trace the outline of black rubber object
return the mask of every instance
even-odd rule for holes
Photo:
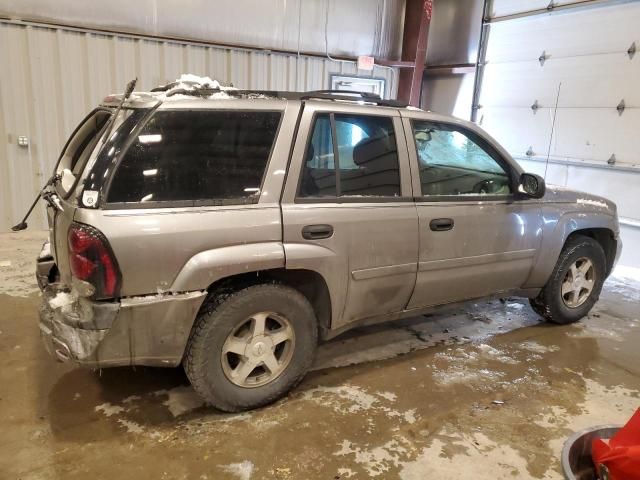
[[[288,286],[277,283],[264,283],[250,286],[233,291],[213,293],[203,306],[194,324],[183,361],[183,367],[194,389],[209,404],[224,412],[237,412],[255,408],[271,403],[283,396],[300,382],[312,364],[315,356],[318,334],[317,320],[313,309],[307,299],[298,291]],[[269,311],[280,314],[287,318],[295,332],[295,339],[293,356],[287,368],[273,381],[260,387],[246,388],[236,385],[227,379],[222,368],[222,348],[227,337],[241,323],[251,316],[261,311]]]
[[[529,300],[534,311],[548,321],[559,324],[567,324],[575,322],[587,315],[599,298],[606,275],[606,258],[602,246],[592,238],[581,235],[575,235],[568,240],[560,254],[558,261],[547,283],[536,298]],[[561,293],[561,286],[568,270],[572,264],[582,257],[590,259],[594,265],[595,275],[595,285],[588,299],[579,307],[571,308],[564,304]]]

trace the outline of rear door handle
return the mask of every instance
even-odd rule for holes
[[[324,224],[319,224],[315,225],[308,225],[302,228],[302,234],[303,238],[310,240],[314,240],[328,238],[333,235],[334,230],[332,225]]]
[[[437,219],[430,220],[429,226],[432,231],[447,231],[453,229],[454,225],[453,219],[449,218],[441,218]]]

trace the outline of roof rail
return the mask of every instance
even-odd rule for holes
[[[408,107],[406,103],[395,100],[388,100],[382,99],[379,95],[368,92],[341,90],[318,90],[302,92],[262,90],[251,90],[229,89],[212,88],[208,86],[195,86],[191,89],[171,89],[177,85],[177,81],[163,86],[154,88],[151,92],[164,92],[169,91],[166,96],[171,96],[179,94],[200,97],[207,97],[217,93],[223,92],[234,97],[245,97],[250,98],[260,96],[293,100],[309,100],[316,99],[337,101],[358,102],[363,102],[383,106],[398,108]]]
[[[299,92],[300,100],[313,99],[338,100],[341,101],[362,101],[368,103],[372,103],[381,106],[400,108],[408,107],[406,103],[395,100],[388,100],[382,99],[379,95],[368,92],[341,90],[315,90],[317,91]]]

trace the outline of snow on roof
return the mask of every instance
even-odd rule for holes
[[[158,100],[164,102],[173,100],[198,99],[233,99],[238,97],[227,93],[228,91],[239,90],[234,87],[224,86],[218,81],[206,76],[199,76],[192,74],[182,74],[179,78],[167,85],[169,88],[163,91],[137,91],[133,92],[128,102]],[[217,90],[209,96],[195,95],[190,95],[182,92],[192,92],[201,88]],[[111,94],[104,99],[104,103],[112,103],[121,101],[122,94]]]
[[[177,92],[184,91],[193,91],[199,88],[206,88],[219,91],[207,97],[196,97],[199,98],[222,99],[235,98],[225,92],[238,89],[232,87],[222,86],[219,81],[214,80],[207,76],[202,77],[192,74],[182,74],[167,91],[161,92],[152,92],[151,94],[164,101],[171,99],[176,99],[195,98],[192,96],[183,94]]]

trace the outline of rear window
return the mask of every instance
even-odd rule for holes
[[[211,204],[254,203],[258,200],[264,174],[275,139],[281,115],[279,112],[252,111],[161,111],[156,113],[140,132],[123,157],[112,180],[107,201],[111,203],[134,202],[152,203],[157,202],[185,202],[195,204]]]

